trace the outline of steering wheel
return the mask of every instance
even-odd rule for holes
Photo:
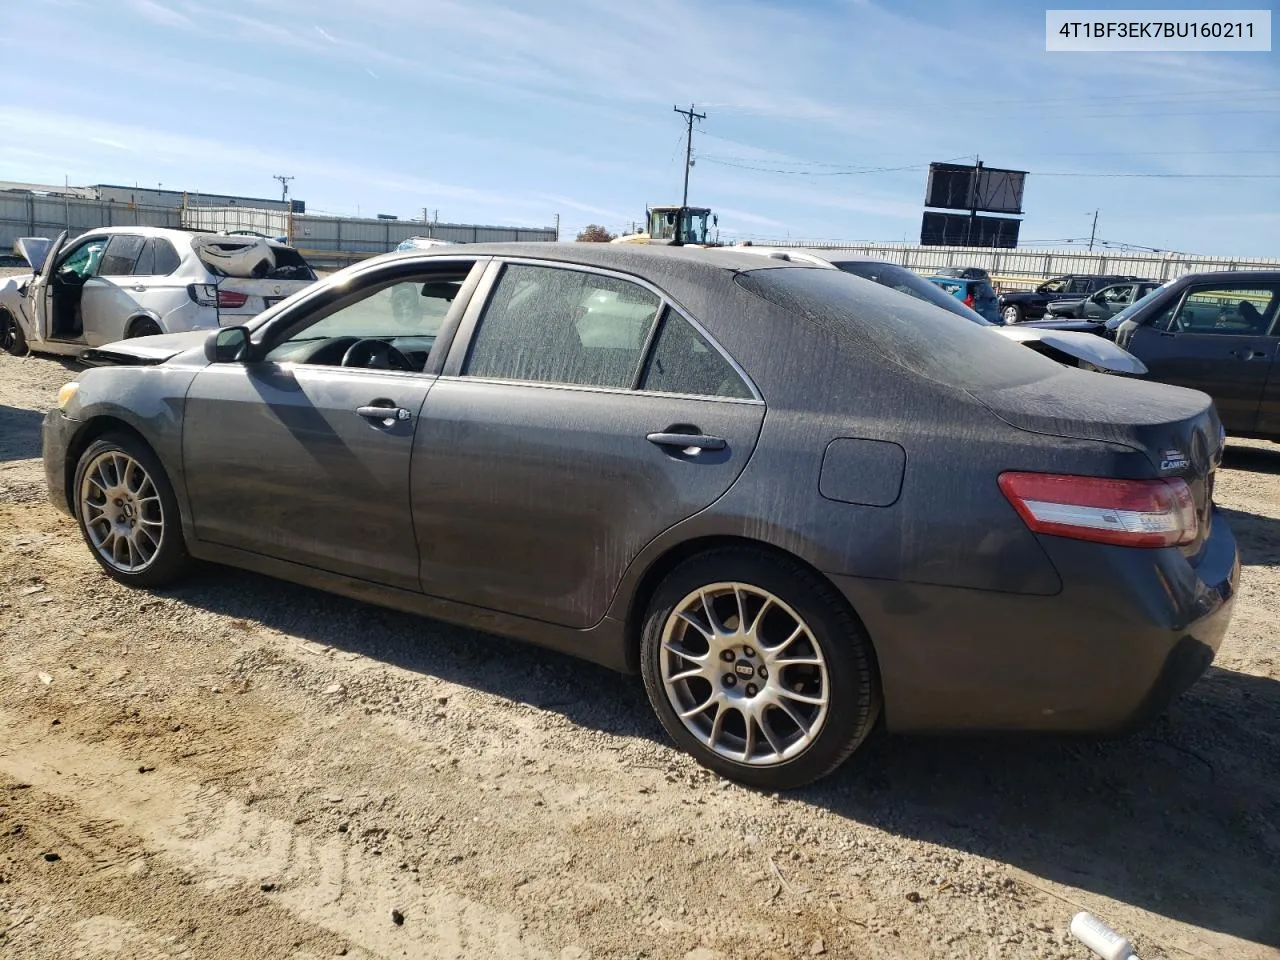
[[[404,354],[388,342],[376,339],[361,339],[352,344],[345,352],[341,361],[342,367],[355,367],[396,370],[406,372],[413,372],[412,364]]]

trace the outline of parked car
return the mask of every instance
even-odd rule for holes
[[[94,559],[121,584],[150,589],[180,578],[192,559],[215,561],[530,641],[642,675],[651,704],[673,740],[713,771],[768,790],[793,787],[829,773],[854,751],[882,717],[889,731],[964,729],[1109,731],[1146,720],[1205,670],[1228,627],[1239,568],[1235,539],[1210,498],[1222,442],[1216,411],[1204,393],[1072,370],[929,306],[840,271],[722,250],[626,245],[485,244],[387,255],[349,267],[243,325],[108,344],[85,354],[94,366],[63,388],[44,425],[44,463],[52,501],[74,517]],[[399,288],[419,298],[415,311],[392,308]],[[614,325],[617,335],[587,344],[582,331]]]
[[[202,233],[152,227],[136,226],[95,229],[69,242],[64,233],[55,240],[23,238],[17,244],[35,273],[0,282],[0,347],[16,355],[31,351],[74,356],[91,347],[126,338],[201,329],[247,320],[313,282],[317,276],[297,250],[273,240],[255,236]]]
[[[1069,366],[1116,374],[1135,374],[1145,372],[1145,368],[1136,358],[1112,344],[1100,344],[1096,337],[1065,331],[1034,331],[1006,326],[1000,321],[989,321],[937,286],[914,272],[900,265],[829,251],[823,252],[751,245],[732,248],[737,251],[840,270],[875,282],[913,298],[935,305],[969,322],[982,326]]]
[[[930,282],[977,313],[989,322],[999,324],[1004,323],[999,309],[998,296],[990,283],[984,280],[936,276],[928,278]]]
[[[1046,309],[1046,319],[1065,318],[1095,320],[1103,323],[1121,310],[1144,297],[1163,284],[1157,281],[1128,281],[1107,286],[1085,298],[1071,298],[1048,302]]]
[[[990,284],[991,279],[987,270],[975,267],[943,267],[933,271],[934,276],[967,279],[983,280]]]
[[[1117,344],[1144,360],[1151,379],[1201,390],[1213,397],[1225,429],[1233,435],[1280,441],[1280,322],[1277,318],[1280,295],[1280,270],[1251,270],[1188,274],[1155,291],[1108,321]]]
[[[1129,276],[1067,275],[1045,281],[1029,292],[1010,292],[999,295],[999,308],[1005,323],[1016,323],[1043,318],[1049,303],[1061,299],[1078,299],[1086,297],[1110,285],[1124,281],[1140,281],[1146,278]]]

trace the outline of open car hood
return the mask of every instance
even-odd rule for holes
[[[1137,376],[1147,373],[1147,368],[1141,360],[1111,341],[1091,333],[1051,329],[1029,329],[1021,325],[994,328],[996,332],[1018,342],[1026,343],[1037,342],[1047,347],[1109,372]]]
[[[81,354],[80,361],[91,366],[130,365],[153,365],[162,363],[180,354],[203,347],[210,330],[197,330],[180,333],[133,338],[88,349]]]
[[[54,242],[50,239],[41,237],[25,237],[14,240],[14,250],[28,262],[35,273],[39,273],[44,263],[48,253]]]

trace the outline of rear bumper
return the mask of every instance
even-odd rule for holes
[[[1108,547],[1045,536],[1041,541],[1062,576],[1064,590],[1055,596],[1030,596],[839,577],[832,578],[863,619],[875,645],[884,686],[886,723],[894,731],[1005,730],[1102,733],[1131,729],[1153,718],[1197,679],[1212,662],[1229,624],[1240,570],[1236,541],[1227,523],[1219,515],[1195,567],[1176,550],[1148,550]]]
[[[80,422],[66,418],[59,409],[54,408],[47,413],[42,428],[42,453],[49,500],[59,511],[74,516],[67,487],[67,450]]]

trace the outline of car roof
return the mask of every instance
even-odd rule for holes
[[[1244,281],[1275,282],[1280,281],[1280,270],[1270,269],[1247,269],[1243,270],[1197,272],[1184,274],[1171,282],[1191,282],[1212,281],[1231,282]]]
[[[480,243],[391,252],[376,259],[381,262],[397,259],[426,258],[519,257],[600,267],[638,273],[662,272],[666,269],[690,268],[696,270],[740,272],[781,267],[810,267],[802,261],[786,261],[738,251],[733,248],[709,248],[691,245],[685,246],[658,244],[609,244],[571,241],[557,242],[530,242]]]

